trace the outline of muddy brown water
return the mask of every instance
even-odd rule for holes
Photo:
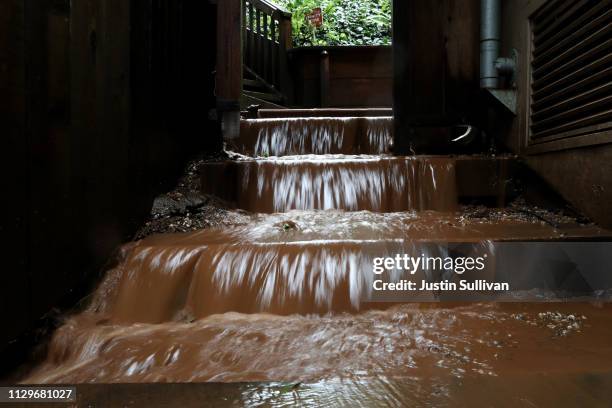
[[[67,318],[51,339],[46,359],[22,380],[26,383],[82,383],[213,382],[236,383],[225,395],[247,405],[380,406],[433,405],[550,406],[609,405],[612,361],[612,308],[606,303],[501,304],[493,303],[419,303],[385,304],[364,302],[362,295],[371,278],[372,256],[423,251],[422,243],[467,242],[486,244],[498,240],[543,240],[603,235],[598,227],[570,224],[560,227],[507,214],[494,220],[469,217],[457,205],[451,176],[445,171],[422,171],[418,178],[399,186],[376,177],[367,186],[369,211],[357,211],[351,206],[360,178],[341,176],[355,163],[348,157],[335,157],[333,172],[309,172],[309,168],[331,159],[312,155],[267,161],[269,168],[257,170],[254,182],[274,183],[286,176],[287,191],[271,193],[271,201],[300,203],[300,209],[270,214],[252,214],[248,225],[207,229],[192,233],[156,235],[124,246],[116,267],[109,271],[85,311]],[[385,194],[399,206],[425,185],[435,202],[450,203],[441,210],[387,212],[373,204]],[[274,142],[288,131],[276,122],[277,132],[259,132],[257,143],[268,144],[267,150],[288,150]],[[366,180],[393,160],[358,159]],[[302,163],[294,177],[281,170],[283,160]],[[313,133],[291,132],[292,146],[305,142]],[[299,200],[290,194],[301,189],[322,202]],[[397,169],[400,179],[410,169]]]
[[[396,212],[410,210],[454,211],[457,207],[457,196],[455,180],[455,160],[450,158],[402,158],[365,155],[299,155],[240,161],[234,164],[238,173],[236,199],[241,208],[249,211],[266,213],[285,212],[290,210],[339,209],[346,211],[368,210],[378,212]]]
[[[279,156],[313,154],[321,155],[326,154],[383,154],[389,152],[392,139],[393,118],[389,117],[352,117],[316,118],[277,118],[242,120],[241,125],[241,132],[240,139],[232,144],[242,153],[255,156]]]

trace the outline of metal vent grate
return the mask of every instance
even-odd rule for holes
[[[530,139],[531,143],[539,143],[564,138],[596,133],[612,129],[612,0],[550,0],[531,16],[532,42],[531,79],[532,79],[531,104]]]

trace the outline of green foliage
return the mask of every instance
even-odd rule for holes
[[[272,0],[292,13],[293,39],[295,46],[349,45],[386,45],[391,43],[391,0]],[[307,21],[306,15],[317,7],[321,8],[323,15],[323,27],[316,28]]]

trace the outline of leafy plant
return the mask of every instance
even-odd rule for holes
[[[391,0],[272,0],[292,13],[293,42],[295,46],[355,45],[387,45],[391,43]],[[323,25],[317,28],[308,22],[306,15],[316,8],[321,8],[323,16]]]

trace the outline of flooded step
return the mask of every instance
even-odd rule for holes
[[[282,212],[296,209],[301,210],[334,209],[350,211],[366,210],[380,212],[391,212],[414,210],[454,211],[460,199],[485,199],[503,204],[506,198],[506,181],[514,161],[513,157],[487,157],[483,156],[447,157],[412,156],[408,157],[328,155],[306,155],[250,159],[209,163],[201,167],[202,192],[216,195],[248,211],[266,213]],[[226,180],[223,184],[218,180]]]
[[[53,338],[46,361],[23,382],[31,384],[52,383],[90,383],[215,382],[217,396],[219,383],[266,381],[299,383],[300,398],[322,402],[319,406],[431,406],[432,397],[443,398],[441,405],[477,406],[490,405],[499,389],[505,390],[499,405],[516,398],[518,380],[533,381],[533,396],[540,396],[541,406],[550,406],[550,395],[557,397],[566,390],[565,401],[576,399],[576,390],[593,395],[593,383],[600,385],[598,373],[608,373],[612,354],[609,342],[612,332],[611,305],[580,304],[539,304],[483,304],[455,306],[433,305],[401,305],[382,311],[372,311],[356,315],[310,316],[277,316],[266,314],[247,315],[232,313],[212,316],[191,322],[120,326],[104,322],[103,315],[86,313],[69,319]],[[296,396],[281,383],[278,390],[271,391],[272,384],[259,387],[250,394],[241,389],[237,406],[268,398],[269,406],[294,406]],[[541,315],[557,310],[560,316],[584,316],[583,330],[564,337],[558,337]],[[457,389],[455,384],[474,381],[481,386],[447,395],[441,388]],[[481,385],[496,379],[502,381],[492,391]],[[222,391],[218,406],[226,406],[228,394]],[[550,376],[568,375],[551,386]],[[587,406],[607,406],[603,399]],[[185,390],[183,395],[193,395],[192,387]],[[605,388],[610,380],[600,384]]]
[[[298,117],[296,118],[268,119],[245,119],[241,120],[240,138],[232,143],[229,147],[236,152],[255,157],[313,154],[381,154],[389,152],[392,141],[392,133],[393,119],[389,117],[335,117],[331,118],[313,117]]]
[[[333,108],[318,108],[314,109],[259,109],[256,115],[260,118],[286,118],[309,117],[327,118],[338,117],[379,117],[384,116],[389,117],[393,116],[392,108],[353,108],[349,109]]]
[[[399,254],[445,258],[458,251],[465,256],[485,256],[495,260],[497,244],[506,241],[552,241],[582,239],[602,239],[607,233],[598,228],[569,222],[562,226],[553,227],[537,220],[525,220],[522,214],[507,213],[503,215],[471,218],[465,214],[415,213],[378,214],[369,212],[306,212],[296,211],[287,214],[255,215],[249,225],[199,231],[194,233],[158,235],[124,246],[118,266],[107,274],[105,281],[97,291],[91,309],[110,317],[113,322],[124,323],[142,322],[149,323],[195,319],[219,313],[233,312],[248,313],[272,313],[276,315],[354,312],[380,307],[372,292],[374,258],[393,257]],[[547,272],[528,258],[512,263],[512,274],[538,274],[542,279]],[[430,292],[411,295],[409,301],[435,300]],[[482,273],[489,277],[501,272],[491,263]],[[415,276],[406,271],[395,271],[399,276],[429,278],[420,270]]]
[[[387,214],[368,212],[318,211],[293,211],[283,214],[252,214],[246,225],[206,229],[191,233],[155,235],[123,246],[115,267],[108,272],[85,311],[67,318],[49,343],[46,359],[21,381],[30,384],[52,383],[217,382],[288,381],[299,384],[312,382],[315,389],[331,379],[365,390],[375,387],[376,393],[360,394],[364,403],[374,401],[376,395],[413,377],[420,384],[445,376],[447,382],[466,377],[478,380],[511,374],[532,372],[539,367],[563,367],[563,373],[578,374],[605,370],[612,355],[608,342],[611,328],[609,306],[565,303],[554,305],[553,320],[546,320],[552,306],[533,304],[417,304],[409,302],[368,302],[368,286],[373,278],[371,258],[402,253],[414,255],[446,255],[451,249],[449,241],[468,242],[475,253],[495,255],[497,242],[507,240],[539,241],[543,240],[600,239],[607,233],[591,225],[582,225],[559,216],[553,224],[542,222],[551,213],[528,219],[522,211],[469,208],[454,213],[410,212]],[[543,276],[543,270],[528,257],[510,265],[519,272]],[[568,321],[576,328],[555,347],[548,347],[556,333],[567,330]]]

